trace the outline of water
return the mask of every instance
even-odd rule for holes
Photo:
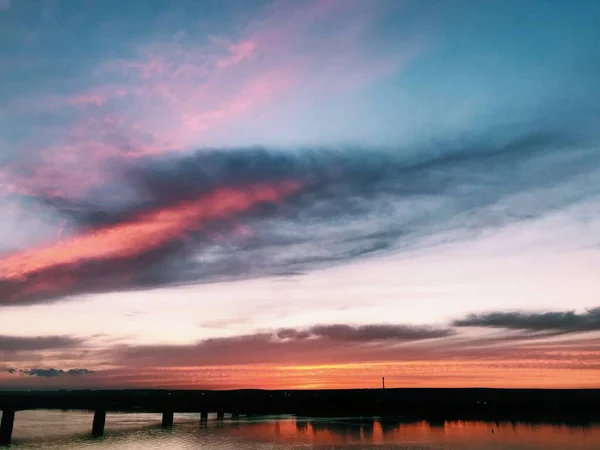
[[[600,446],[600,424],[581,426],[515,423],[473,422],[402,423],[397,420],[360,419],[352,418],[326,419],[283,417],[266,417],[217,420],[211,415],[205,424],[200,424],[199,414],[175,414],[175,427],[166,431],[160,428],[161,415],[157,414],[130,414],[108,413],[105,436],[98,438],[90,437],[92,413],[76,411],[17,411],[11,450],[76,450],[146,450],[150,449],[171,450],[205,449],[218,450],[248,449],[265,450],[298,450],[302,449],[341,450],[374,450],[389,449],[412,450],[524,450],[541,449],[598,450]]]

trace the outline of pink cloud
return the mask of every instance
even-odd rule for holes
[[[74,96],[70,100],[73,105],[91,105],[100,106],[106,103],[107,99],[99,95],[90,94],[86,95]]]
[[[125,269],[135,270],[136,264],[130,265],[128,263],[171,242],[178,241],[191,231],[204,229],[207,224],[214,221],[233,218],[262,204],[277,203],[302,189],[303,185],[294,179],[278,183],[251,184],[240,188],[226,186],[218,188],[194,200],[182,201],[160,208],[152,209],[138,214],[117,224],[94,229],[63,239],[57,243],[34,249],[0,255],[0,286],[5,294],[5,301],[17,303],[53,293],[67,294],[71,291],[88,290],[96,277],[104,278],[105,274],[90,270],[90,264],[97,268],[106,265],[108,278],[114,281],[115,277],[123,277]]]
[[[294,79],[294,73],[283,71],[275,71],[258,74],[255,78],[251,78],[241,85],[239,91],[212,108],[207,110],[201,111],[196,114],[185,112],[182,116],[184,126],[178,132],[178,136],[173,137],[173,141],[180,141],[182,145],[209,130],[223,124],[229,123],[242,115],[253,111],[272,102],[277,95],[283,93],[292,86]]]
[[[594,387],[600,372],[597,340],[586,337],[562,340],[545,339],[532,343],[521,341],[517,347],[513,341],[497,346],[479,340],[477,336],[457,340],[409,338],[404,326],[370,326],[370,333],[347,336],[323,333],[316,336],[305,330],[280,330],[276,332],[262,332],[250,335],[208,339],[186,345],[94,345],[86,355],[87,365],[95,373],[73,382],[86,382],[90,387],[109,386],[115,387],[136,386],[183,388],[245,388],[290,389],[307,387],[340,388],[372,387],[373,382],[385,373],[387,386],[521,387],[557,388]],[[73,367],[86,343],[64,339],[59,342],[60,348],[49,351],[8,353],[7,367],[40,367],[35,355],[46,355],[45,362],[55,367]],[[27,382],[49,387],[62,382],[67,386],[69,381],[56,376],[51,379],[24,379],[17,373],[2,373],[0,364],[0,382],[12,385]],[[397,335],[381,336],[376,330],[398,328]],[[340,325],[315,327],[317,329],[337,329]]]
[[[143,60],[123,65],[138,70],[138,89],[145,100],[155,106],[160,104],[161,121],[152,126],[156,138],[165,151],[201,145],[214,129],[228,127],[233,128],[300,90],[311,89],[313,95],[321,95],[346,88],[356,89],[394,70],[407,56],[407,52],[398,52],[392,57],[371,57],[360,41],[377,15],[376,8],[366,7],[359,2],[343,2],[336,0],[322,0],[300,5],[293,3],[274,3],[267,11],[266,15],[250,23],[245,30],[245,38],[234,43],[218,38],[211,38],[212,47],[185,46],[181,41],[150,45],[141,52]],[[309,30],[316,24],[332,35],[311,37]],[[227,47],[227,55],[219,54],[223,47]],[[150,112],[147,119],[154,121]]]
[[[256,43],[252,41],[244,41],[234,44],[229,44],[228,47],[231,54],[218,60],[216,64],[218,67],[223,68],[240,63],[242,61],[247,59],[251,57],[255,54],[257,47]]]
[[[141,79],[149,79],[164,74],[167,69],[167,62],[161,57],[155,56],[143,61],[121,61],[116,63],[116,67],[119,67],[126,72],[136,73]]]
[[[101,85],[91,87],[86,91],[60,96],[52,94],[42,95],[33,95],[27,96],[11,101],[8,108],[10,112],[14,113],[30,115],[35,115],[41,112],[50,112],[55,115],[64,114],[64,110],[71,108],[100,107],[116,100],[124,98],[128,95],[129,86],[121,85]]]
[[[0,0],[0,11],[7,10],[10,8],[11,4],[11,0]]]
[[[298,104],[297,99],[322,98],[348,94],[394,71],[418,52],[418,46],[395,49],[392,54],[374,51],[363,42],[372,24],[383,13],[373,3],[350,0],[321,0],[309,2],[275,2],[237,34],[238,38],[207,37],[206,41],[192,41],[182,34],[175,40],[157,40],[138,47],[136,57],[102,61],[86,76],[91,82],[89,89],[63,96],[50,95],[14,101],[11,108],[22,113],[50,110],[70,124],[52,131],[51,137],[36,133],[36,141],[21,145],[21,154],[35,155],[35,168],[29,162],[20,170],[28,175],[6,174],[2,183],[13,191],[24,185],[30,190],[55,196],[82,195],[89,187],[106,182],[105,164],[108,160],[135,158],[190,149],[209,144],[217,132],[235,135],[237,128],[250,126],[255,118],[271,114],[281,104]]]

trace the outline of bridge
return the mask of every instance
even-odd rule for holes
[[[59,391],[0,392],[0,409],[3,413],[0,425],[0,445],[10,445],[16,412],[35,409],[84,410],[94,411],[91,434],[100,437],[104,432],[107,412],[147,412],[162,413],[162,427],[172,427],[174,413],[199,413],[199,421],[206,421],[209,413],[217,413],[217,420],[222,420],[227,413],[235,418],[241,415],[269,415],[286,414],[310,416],[400,416],[410,419],[441,420],[512,420],[580,422],[600,420],[600,390],[455,389],[414,389],[305,390],[234,390],[230,391],[140,390],[107,391],[93,390]]]

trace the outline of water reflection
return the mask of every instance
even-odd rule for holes
[[[535,449],[539,448],[574,449],[600,449],[600,424],[584,423],[575,424],[557,423],[541,424],[537,423],[450,421],[417,421],[409,422],[401,418],[351,418],[329,419],[299,418],[279,421],[247,423],[234,431],[237,438],[251,442],[302,443],[316,445],[337,445],[344,449],[344,445],[362,443],[378,444],[405,443],[434,445],[439,444],[451,445],[457,448],[488,448],[500,444],[507,448]]]
[[[217,420],[212,416],[201,422],[199,413],[175,415],[175,427],[170,430],[160,429],[160,415],[140,414],[108,414],[106,435],[99,439],[90,438],[91,414],[76,412],[40,411],[18,412],[14,436],[16,449],[72,450],[77,449],[99,450],[118,449],[128,450],[143,449],[191,449],[204,448],[228,450],[241,448],[295,450],[308,447],[341,450],[363,448],[371,449],[450,450],[517,449],[521,450],[554,449],[597,450],[600,446],[600,424],[588,423],[481,422],[461,421],[408,421],[402,418],[339,418],[335,419],[280,417],[257,417]]]

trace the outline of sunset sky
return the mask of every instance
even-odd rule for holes
[[[0,388],[318,388],[379,387],[384,375],[387,387],[600,387],[600,2],[593,0],[186,0],[70,1],[0,0]]]

